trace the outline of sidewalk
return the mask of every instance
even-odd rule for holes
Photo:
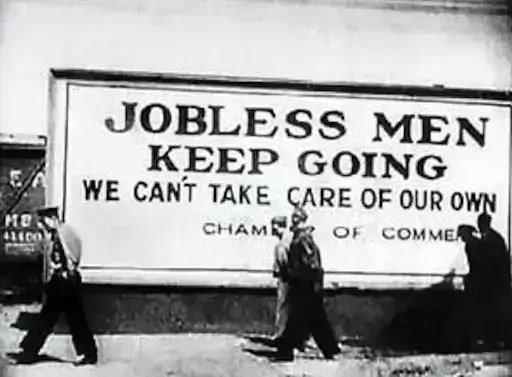
[[[100,352],[100,360],[97,366],[75,367],[72,363],[75,358],[69,335],[51,335],[42,353],[55,359],[31,365],[8,365],[0,370],[0,376],[26,377],[61,376],[103,376],[107,377],[156,376],[194,376],[209,377],[217,376],[228,377],[233,376],[256,377],[330,377],[338,376],[361,377],[406,376],[464,376],[487,377],[512,375],[508,365],[495,365],[504,362],[510,362],[510,356],[502,354],[462,355],[432,355],[397,357],[374,357],[365,349],[353,347],[343,347],[343,357],[337,361],[328,361],[321,359],[313,349],[298,355],[293,363],[270,363],[266,357],[257,354],[269,349],[235,335],[212,334],[120,335],[96,335]],[[16,314],[22,307],[4,307],[0,313],[0,354],[15,351],[23,332],[9,326],[16,320]],[[483,360],[488,365],[477,371],[472,363],[476,360]]]

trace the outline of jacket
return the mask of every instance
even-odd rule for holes
[[[69,271],[78,271],[82,254],[82,242],[77,232],[69,225],[61,222],[57,227],[56,230],[61,242],[67,261],[67,267]],[[42,279],[43,283],[48,283],[50,280],[55,270],[55,266],[51,259],[51,255],[53,247],[53,243],[51,239],[51,235],[49,231],[45,229],[43,232],[43,238],[38,245],[42,255],[43,263]]]
[[[323,271],[320,251],[312,236],[312,228],[304,228],[295,231],[293,239],[290,246],[288,266],[288,276],[291,280],[308,284],[312,283],[312,284],[320,286],[323,284]]]

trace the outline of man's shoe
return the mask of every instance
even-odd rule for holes
[[[339,353],[335,353],[337,354],[326,355],[325,358],[327,360],[340,360],[342,357],[343,356]]]
[[[97,364],[97,356],[89,356],[81,355],[78,360],[75,364],[75,365],[80,366],[89,365],[93,365]]]
[[[306,348],[306,344],[304,343],[299,343],[295,345],[295,348],[301,352],[305,352]]]
[[[277,336],[271,337],[273,338],[263,340],[262,343],[263,344],[266,346],[271,347],[278,347],[279,345],[282,341],[281,337]]]
[[[269,359],[272,362],[291,362],[294,360],[294,356],[293,353],[289,354],[281,354],[279,353]]]
[[[286,347],[280,346],[274,356],[269,359],[273,362],[290,362],[294,360],[293,348]]]
[[[486,345],[483,340],[477,340],[475,341],[471,341],[470,344],[470,351],[473,352],[481,352],[485,349]]]
[[[324,357],[328,360],[337,360],[341,358],[342,354],[341,355],[341,350],[340,348],[336,348],[330,352],[324,354]]]
[[[22,351],[18,353],[9,355],[15,360],[16,364],[32,364],[38,361],[40,356],[36,353],[31,352],[22,350],[24,351]]]

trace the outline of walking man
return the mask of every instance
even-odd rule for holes
[[[38,219],[43,235],[43,239],[40,245],[43,258],[43,282],[45,287],[43,301],[43,306],[39,316],[37,325],[29,330],[20,344],[21,352],[18,357],[18,362],[34,362],[61,314],[64,313],[68,324],[74,346],[78,357],[77,365],[96,364],[97,360],[97,349],[95,341],[88,324],[83,308],[81,293],[81,275],[79,271],[79,267],[81,256],[81,239],[72,227],[60,221],[57,207],[47,207],[37,211]]]
[[[295,207],[292,213],[290,226],[288,228],[288,219],[284,216],[279,216],[272,219],[272,227],[274,234],[279,240],[275,248],[274,257],[274,265],[273,274],[277,281],[276,319],[276,332],[272,342],[274,346],[277,346],[283,337],[288,321],[290,309],[289,284],[287,271],[288,267],[288,255],[294,232],[307,221],[307,215],[301,207]],[[302,334],[296,337],[297,341],[294,347],[301,351],[305,350],[307,341],[310,335],[305,329]]]
[[[478,216],[477,223],[481,236],[480,247],[483,275],[483,289],[486,302],[484,304],[485,312],[485,319],[487,323],[487,343],[492,346],[510,346],[511,340],[511,335],[508,329],[509,323],[511,292],[511,259],[510,254],[504,239],[496,230],[491,227],[492,218],[488,213],[483,213]]]
[[[288,282],[289,308],[288,319],[284,333],[278,343],[278,354],[276,360],[281,361],[293,361],[293,349],[311,334],[326,359],[333,359],[335,355],[341,353],[332,328],[328,320],[323,301],[323,272],[320,251],[313,239],[312,234],[314,228],[310,226],[301,226],[307,221],[307,214],[302,207],[296,207],[292,216],[291,230],[293,235],[288,254],[288,260],[283,274]]]
[[[274,256],[273,275],[277,280],[276,320],[276,331],[274,336],[273,343],[276,344],[282,336],[286,327],[289,311],[288,283],[286,280],[286,271],[288,260],[288,253],[291,240],[291,233],[287,229],[287,218],[284,216],[278,216],[271,219],[272,234],[278,238],[278,241],[274,249]]]

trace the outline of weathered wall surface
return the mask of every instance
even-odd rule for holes
[[[20,289],[38,289],[40,279],[38,254],[35,249],[35,244],[41,236],[36,223],[36,219],[33,213],[34,208],[44,205],[44,160],[45,152],[42,146],[37,147],[4,143],[0,145],[0,286],[0,290],[14,292]]]

